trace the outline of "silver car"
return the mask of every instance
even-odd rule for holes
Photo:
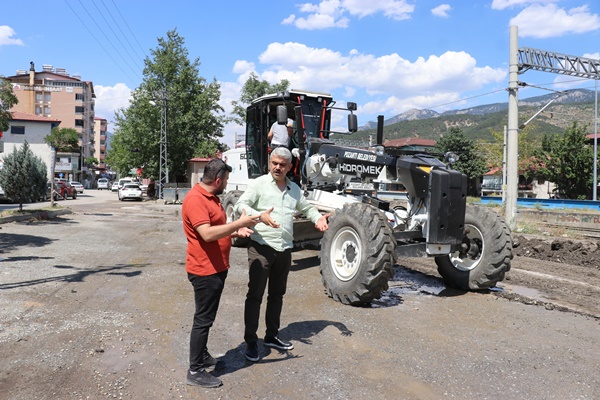
[[[76,189],[77,193],[83,193],[84,191],[84,187],[80,182],[74,181],[72,181],[68,183],[72,184],[70,185],[72,186]]]
[[[102,189],[109,190],[110,190],[110,183],[108,179],[104,178],[101,178],[97,180],[97,189],[100,190],[104,190]]]

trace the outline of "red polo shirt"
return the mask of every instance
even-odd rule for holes
[[[231,246],[231,240],[229,236],[210,242],[205,242],[195,228],[203,224],[221,225],[226,223],[226,215],[218,196],[208,193],[200,184],[196,184],[185,197],[182,206],[183,229],[187,239],[186,262],[186,272],[196,275],[207,276],[229,269],[229,257]]]

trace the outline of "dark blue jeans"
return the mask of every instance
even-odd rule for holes
[[[251,241],[248,249],[249,271],[249,280],[244,313],[245,329],[244,340],[248,343],[254,343],[258,340],[257,333],[262,299],[268,283],[268,292],[265,318],[266,326],[266,336],[277,336],[280,326],[280,319],[283,303],[283,297],[286,291],[287,279],[291,264],[291,249],[281,252],[277,251],[268,246]]]
[[[192,328],[190,336],[190,370],[197,371],[203,368],[203,361],[204,355],[208,352],[207,345],[209,331],[212,326],[216,316],[228,270],[216,274],[207,276],[199,276],[188,273],[188,277],[194,289],[195,307],[195,311]]]

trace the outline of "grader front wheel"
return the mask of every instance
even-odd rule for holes
[[[465,291],[487,289],[495,286],[497,282],[503,280],[506,272],[510,271],[510,263],[513,256],[512,251],[512,239],[510,230],[502,218],[492,210],[477,206],[468,206],[465,218],[465,233],[461,250],[446,256],[440,256],[435,258],[438,270],[447,286]]]
[[[364,305],[381,296],[381,292],[388,288],[388,281],[393,275],[393,266],[395,262],[395,240],[386,218],[379,210],[369,205],[360,203],[345,204],[342,210],[337,210],[329,221],[329,229],[325,231],[321,245],[321,274],[327,294],[335,300],[347,305]]]

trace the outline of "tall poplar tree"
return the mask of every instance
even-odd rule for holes
[[[145,61],[144,76],[142,84],[132,93],[132,99],[128,107],[117,111],[115,117],[115,132],[107,158],[107,162],[122,174],[127,174],[130,169],[142,167],[146,177],[159,177],[160,155],[161,112],[166,107],[167,162],[170,182],[185,179],[186,163],[190,158],[211,156],[226,147],[218,141],[223,135],[223,129],[226,119],[223,108],[219,105],[220,95],[220,87],[215,78],[210,82],[199,75],[200,62],[198,58],[190,62],[182,37],[175,30],[167,32],[166,38],[158,38],[158,47],[150,51],[151,55]]]

